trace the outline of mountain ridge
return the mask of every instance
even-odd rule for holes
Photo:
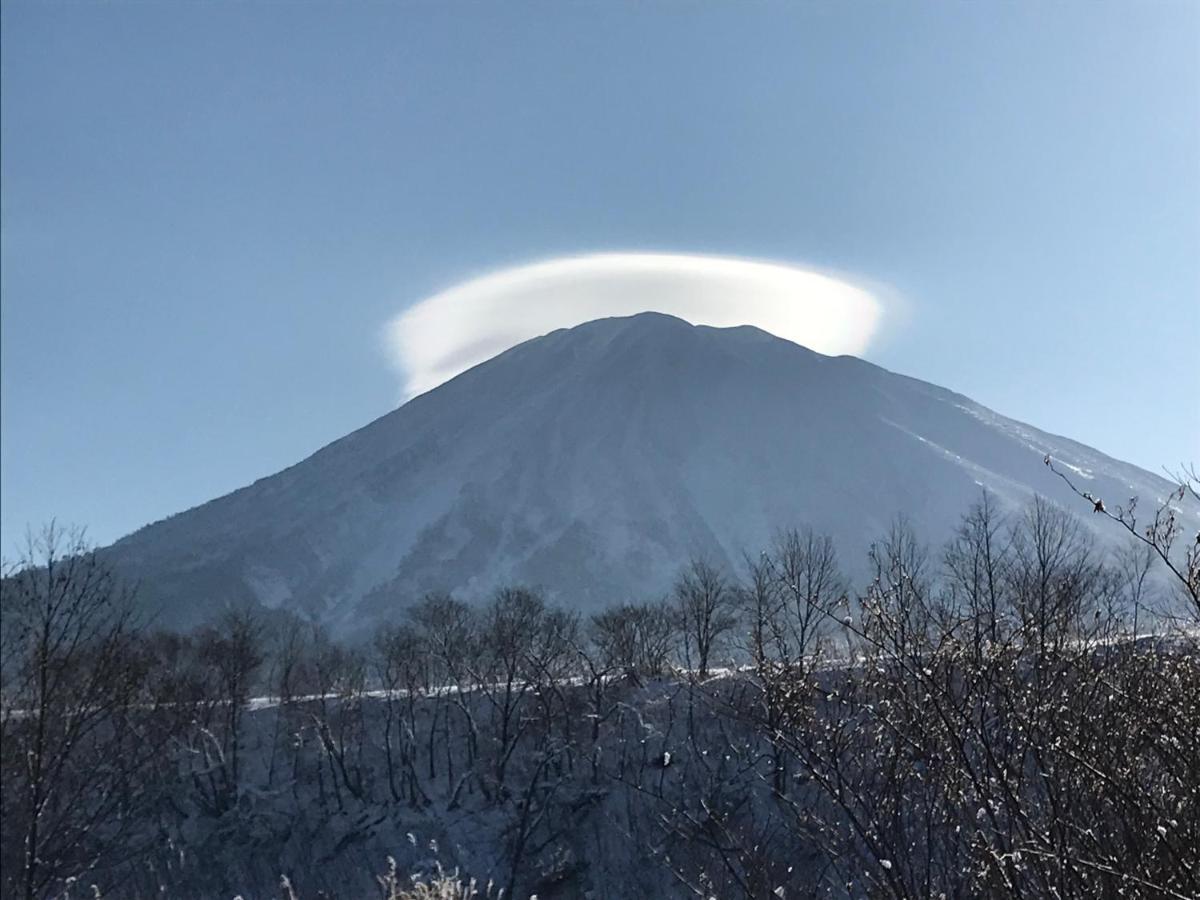
[[[903,512],[926,538],[937,542],[982,487],[1014,510],[1036,492],[1067,503],[1065,488],[1040,465],[1045,452],[1063,460],[1102,496],[1167,495],[1167,481],[1070,440],[1002,416],[953,391],[847,356],[827,357],[756,328],[695,326],[659,312],[562,328],[508,349],[266,478],[131,533],[106,550],[121,567],[136,574],[173,623],[201,620],[216,605],[246,602],[289,609],[346,630],[368,625],[424,590],[443,589],[478,597],[505,580],[539,584],[567,605],[585,609],[666,590],[674,571],[693,554],[734,565],[741,550],[756,550],[776,528],[805,523],[832,534],[846,559]]]

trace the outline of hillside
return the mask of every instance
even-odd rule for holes
[[[682,562],[695,555],[734,567],[781,527],[808,523],[833,537],[853,573],[863,547],[901,514],[929,541],[939,541],[983,487],[1013,510],[1037,492],[1070,504],[1066,488],[1041,465],[1048,452],[1099,497],[1159,499],[1171,489],[1163,479],[1087,447],[1010,420],[962,396],[851,357],[826,357],[751,327],[716,329],[649,313],[586,323],[525,342],[441,385],[274,476],[133,533],[109,549],[117,564],[140,580],[143,596],[168,624],[187,625],[205,618],[212,608],[243,601],[315,617],[344,632],[367,626],[427,589],[447,589],[469,599],[512,581],[542,587],[556,601],[581,610],[665,592]]]

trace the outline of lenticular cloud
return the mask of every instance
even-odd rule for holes
[[[386,338],[390,358],[403,375],[407,397],[422,393],[523,340],[594,319],[654,311],[673,315],[695,324],[718,326],[752,325],[825,354],[863,354],[879,326],[884,307],[877,296],[865,288],[836,277],[780,263],[711,256],[662,254],[600,254],[554,259],[499,271],[458,285],[419,302],[388,323]]]

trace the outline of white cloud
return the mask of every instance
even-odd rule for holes
[[[390,358],[404,377],[407,396],[422,393],[523,340],[594,319],[653,311],[674,315],[695,324],[719,326],[752,325],[825,354],[862,354],[878,331],[885,310],[878,292],[838,277],[779,263],[725,257],[673,254],[612,253],[560,258],[503,270],[462,283],[417,303],[389,322],[385,337]]]

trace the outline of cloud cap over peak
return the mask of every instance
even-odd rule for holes
[[[459,284],[417,303],[387,323],[385,337],[390,360],[403,375],[406,397],[423,393],[515,344],[548,332],[596,319],[653,311],[671,314],[694,324],[724,327],[751,325],[824,354],[862,354],[878,331],[885,306],[876,292],[844,278],[782,263],[719,256],[647,253],[605,253],[552,259],[497,271]]]

